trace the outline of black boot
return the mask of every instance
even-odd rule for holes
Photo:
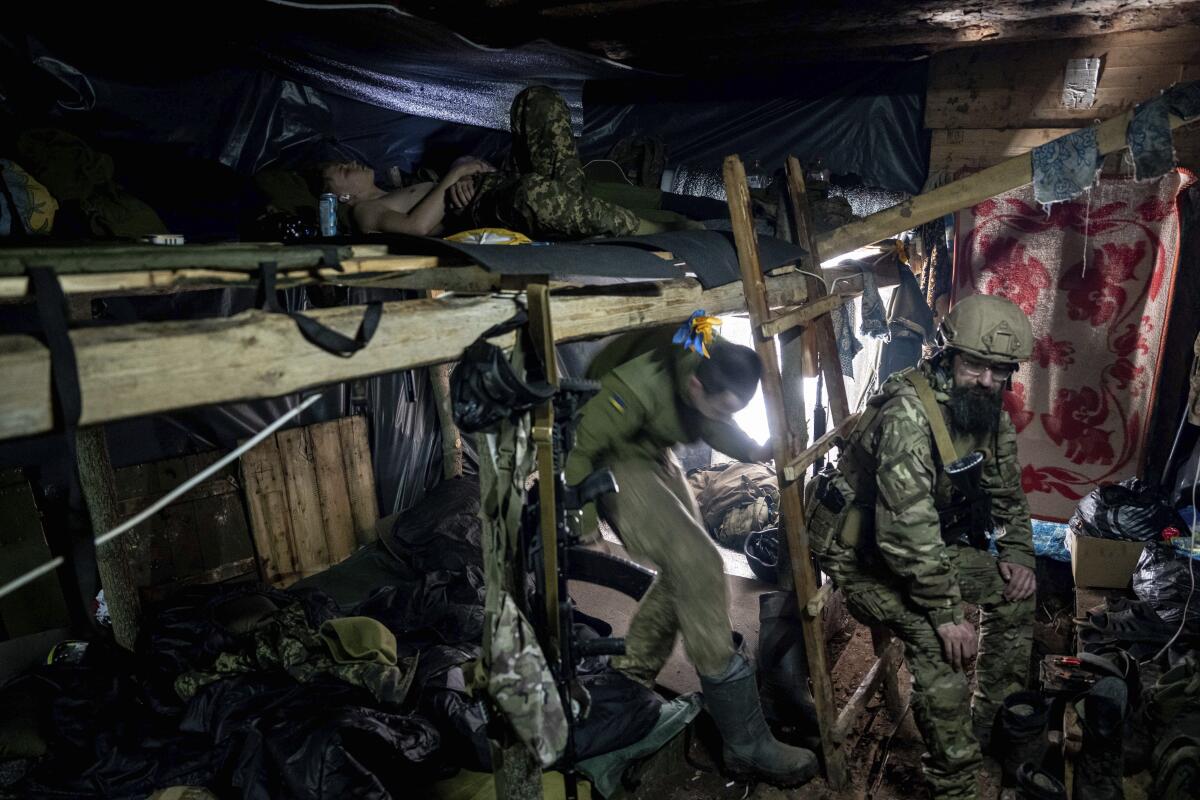
[[[819,740],[815,708],[809,685],[809,675],[801,623],[799,619],[795,594],[791,592],[771,592],[760,595],[760,626],[757,653],[757,662],[764,713],[772,723],[794,728],[798,738],[807,744]]]
[[[1049,706],[1040,693],[1032,691],[1019,691],[1006,697],[997,715],[988,750],[1001,764],[1003,771],[1002,785],[1006,787],[1016,786],[1018,768],[1029,763],[1034,770],[1039,769],[1048,747],[1047,726]]]
[[[763,715],[756,686],[754,670],[740,652],[734,654],[725,672],[718,676],[700,676],[706,708],[712,716],[723,739],[723,757],[726,769],[734,777],[758,778],[782,787],[797,786],[810,780],[817,772],[817,759],[812,751],[783,744],[774,738]]]
[[[1081,752],[1075,760],[1072,787],[1072,800],[1123,800],[1123,724],[1127,706],[1128,688],[1124,680],[1114,677],[1104,677],[1095,683],[1083,700],[1083,739]]]
[[[1030,763],[1022,764],[1017,770],[1016,777],[1017,792],[1015,797],[1019,800],[1067,800],[1066,790],[1062,783],[1048,773],[1040,770]]]

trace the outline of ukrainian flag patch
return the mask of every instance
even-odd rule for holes
[[[625,413],[626,407],[626,403],[619,395],[612,393],[609,398],[609,403],[617,412],[622,414]]]

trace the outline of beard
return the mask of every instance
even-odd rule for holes
[[[949,392],[948,408],[951,425],[959,432],[967,434],[976,434],[993,433],[998,429],[1002,400],[1001,393],[977,387],[952,387]]]

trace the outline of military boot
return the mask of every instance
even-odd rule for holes
[[[1000,762],[1003,770],[1002,785],[1008,787],[1016,786],[1018,769],[1027,763],[1036,770],[1040,766],[1048,748],[1047,729],[1049,706],[1040,693],[1032,691],[1019,691],[1006,696],[996,717],[989,749],[990,753]]]
[[[1047,772],[1040,770],[1029,762],[1020,766],[1017,771],[1017,786],[1014,797],[1018,800],[1067,800],[1066,790],[1061,782]]]
[[[757,656],[760,689],[764,713],[770,722],[794,727],[802,739],[819,739],[815,708],[809,685],[809,674],[801,624],[797,611],[796,595],[791,592],[770,592],[760,595],[760,625]]]
[[[1103,677],[1095,683],[1084,698],[1082,719],[1083,739],[1081,751],[1074,762],[1072,794],[1073,800],[1123,800],[1123,724],[1128,700],[1128,686],[1121,678]]]
[[[731,659],[728,667],[721,675],[700,677],[706,707],[716,723],[723,740],[723,759],[727,772],[736,777],[756,777],[769,783],[783,787],[797,786],[810,780],[817,772],[817,759],[812,751],[783,744],[776,740],[769,729],[760,704],[754,670],[742,652],[737,652]]]

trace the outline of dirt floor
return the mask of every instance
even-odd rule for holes
[[[836,794],[821,777],[795,790],[781,790],[765,785],[731,781],[719,774],[716,764],[717,737],[704,716],[693,732],[676,740],[655,758],[642,777],[642,783],[626,795],[634,800],[740,800],[763,799],[822,800],[826,798],[892,800],[928,797],[919,764],[924,749],[909,706],[909,675],[902,665],[898,680],[903,711],[898,720],[890,717],[880,697],[871,702],[850,739],[855,743],[849,757],[853,785]],[[850,620],[843,606],[837,606],[840,617],[826,620],[826,631],[841,630],[828,641],[837,707],[843,706],[875,659],[868,630]],[[722,549],[730,595],[730,614],[734,629],[744,633],[750,654],[757,644],[758,595],[775,588],[754,579],[743,556]],[[1046,652],[1072,652],[1071,600],[1069,576],[1062,590],[1045,594],[1037,615],[1033,667]],[[629,597],[593,586],[572,584],[571,593],[583,610],[613,623],[616,635],[623,634],[636,605]],[[697,678],[680,645],[658,678],[665,694],[676,694],[698,690]],[[999,766],[988,759],[980,775],[980,798],[996,798],[999,793]],[[1145,797],[1144,781],[1127,780],[1127,798]],[[1039,574],[1039,583],[1048,588],[1064,581],[1063,576]],[[613,553],[627,556],[613,535],[601,546]]]

